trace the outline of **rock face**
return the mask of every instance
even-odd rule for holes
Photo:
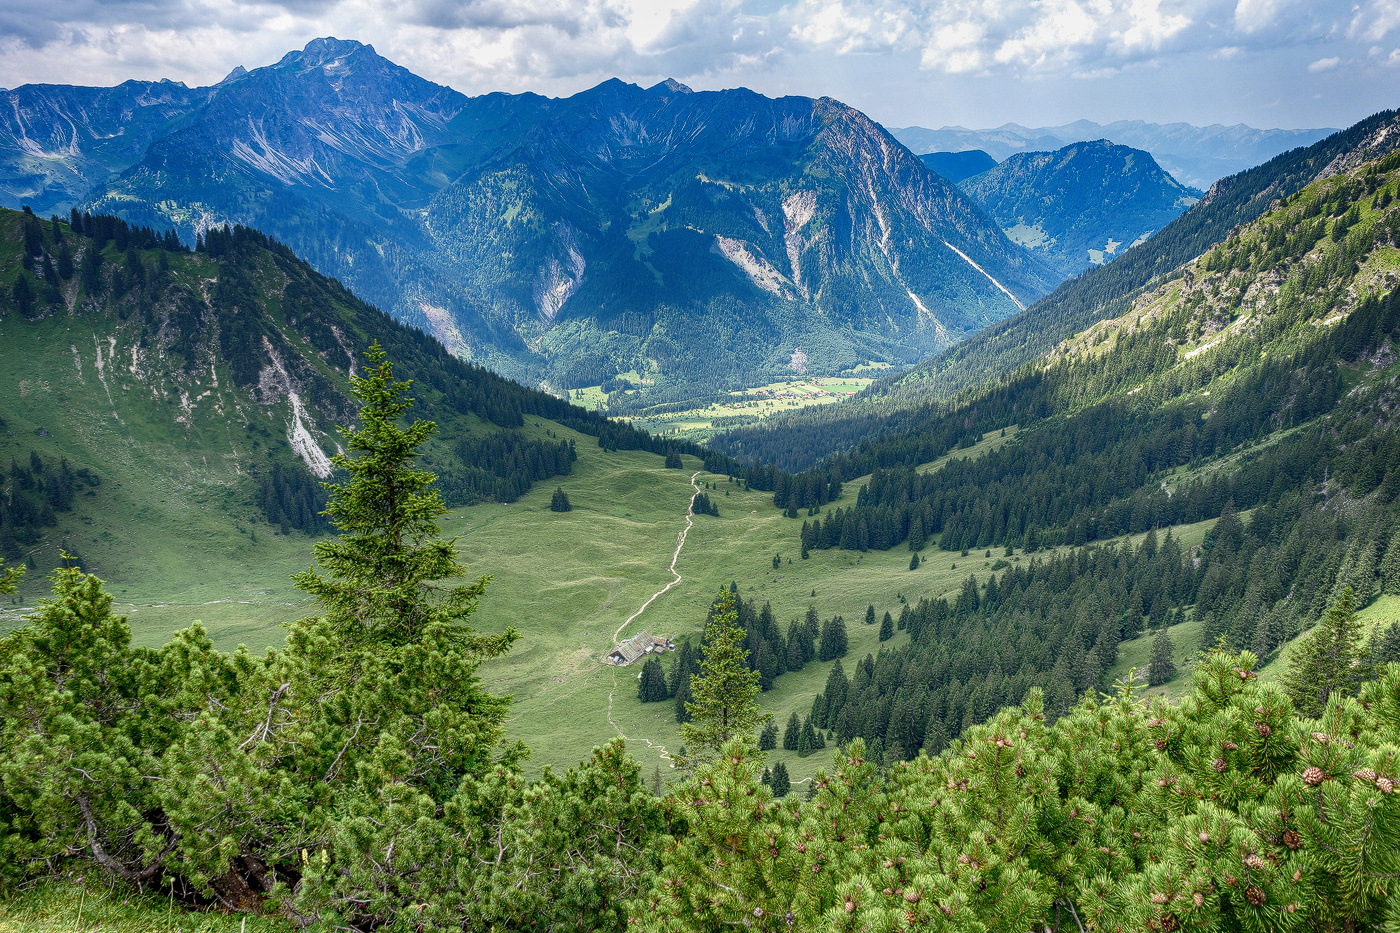
[[[812,372],[832,372],[864,360],[913,361],[1019,309],[1052,288],[1060,276],[1009,239],[979,207],[862,114],[831,99],[768,99],[746,90],[696,93],[671,80],[645,89],[614,80],[567,99],[499,94],[470,98],[416,76],[358,43],[322,38],[271,66],[233,74],[211,89],[156,84],[167,101],[134,108],[122,145],[89,152],[101,132],[71,104],[30,104],[23,133],[50,158],[50,181],[21,183],[22,159],[0,160],[0,190],[18,204],[21,189],[52,191],[41,212],[74,203],[158,227],[175,226],[188,240],[212,226],[240,222],[272,234],[369,300],[498,371],[556,388],[591,385],[634,369],[660,387],[685,385],[692,394],[787,367],[798,349]],[[105,114],[121,114],[113,91],[23,88],[9,93],[31,100],[101,99]],[[59,151],[76,134],[80,158]]]
[[[1036,252],[1067,277],[1094,265],[1100,265],[1148,238],[1197,202],[1200,193],[1184,187],[1159,167],[1149,153],[1100,140],[1072,145],[1053,152],[1037,152],[1014,155],[992,169],[963,181],[960,186],[992,215],[1012,239]]]

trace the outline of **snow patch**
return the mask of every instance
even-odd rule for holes
[[[751,251],[746,243],[739,240],[717,235],[716,240],[718,249],[723,256],[741,269],[755,286],[783,298],[783,285],[786,280],[767,260]]]
[[[994,285],[1012,300],[1019,309],[1024,311],[1026,307],[1015,295],[967,255],[947,241],[943,240],[945,246],[946,246],[988,279]]]

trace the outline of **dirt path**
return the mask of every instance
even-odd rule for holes
[[[695,479],[704,471],[696,471],[689,480],[694,491],[689,501],[685,518],[685,527],[680,531],[669,569],[674,579],[655,593],[634,613],[625,620],[616,630],[613,637],[614,644],[618,643],[624,630],[647,610],[654,601],[683,581],[683,577],[675,569],[688,533],[693,526],[693,508],[695,499],[701,491]],[[618,689],[617,668],[612,668],[613,688],[608,697],[608,707],[607,720],[620,738],[630,740],[612,719],[613,702]],[[641,738],[648,748],[660,750],[662,759],[672,761],[664,745],[655,744],[645,738]]]
[[[620,640],[621,634],[629,625],[646,611],[652,603],[682,581],[682,577],[676,570],[676,565],[687,536],[693,525],[693,508],[695,497],[701,492],[696,480],[702,471],[698,471],[689,479],[694,491],[689,502],[685,518],[686,524],[679,534],[676,547],[669,567],[674,579],[664,587],[655,593],[634,613],[623,622],[614,633],[614,645]]]

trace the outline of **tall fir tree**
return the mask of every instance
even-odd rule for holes
[[[791,714],[786,726],[783,737],[783,749],[787,751],[796,751],[801,737],[801,721],[796,711]]]
[[[1159,630],[1153,641],[1149,665],[1148,681],[1150,686],[1158,686],[1164,684],[1175,675],[1176,669],[1173,659],[1174,646],[1168,630],[1168,626],[1163,625]]]
[[[714,759],[724,745],[732,740],[752,743],[756,724],[760,721],[757,699],[759,691],[759,672],[747,667],[748,654],[743,645],[747,633],[738,625],[734,593],[726,589],[721,591],[706,626],[703,640],[705,655],[700,674],[691,679],[692,700],[685,705],[691,721],[682,724],[682,740],[687,750],[683,764],[690,767]]]
[[[339,537],[315,544],[313,551],[321,570],[313,568],[292,576],[297,586],[314,597],[322,610],[317,626],[328,631],[346,656],[365,646],[404,645],[418,642],[430,627],[450,631],[456,639],[487,656],[502,653],[518,635],[512,627],[499,636],[479,637],[466,624],[487,582],[442,586],[442,582],[461,577],[467,568],[457,560],[456,539],[442,540],[436,518],[448,511],[434,486],[434,474],[415,467],[420,447],[437,431],[434,423],[417,419],[404,428],[397,423],[414,401],[406,396],[411,383],[394,381],[392,364],[376,342],[366,353],[365,376],[351,376],[352,391],[361,402],[360,427],[342,430],[347,453],[337,454],[331,461],[349,476],[344,483],[325,484],[331,496],[325,513],[341,531]]]
[[[765,723],[760,731],[758,741],[758,747],[760,751],[770,751],[775,749],[777,745],[777,728],[775,723],[770,720]]]
[[[655,655],[651,655],[644,661],[640,673],[638,689],[638,697],[641,702],[654,702],[663,701],[669,698],[664,672],[660,658]]]
[[[791,783],[788,771],[783,762],[776,762],[772,769],[769,784],[774,798],[782,798],[788,795],[791,789]]]
[[[1355,691],[1359,675],[1358,662],[1360,658],[1360,629],[1356,617],[1352,590],[1347,586],[1316,626],[1296,647],[1282,680],[1296,707],[1303,716],[1321,716],[1333,694],[1350,695]]]
[[[841,616],[837,616],[823,623],[820,640],[820,644],[818,656],[821,661],[827,661],[842,657],[846,654],[848,647],[848,638],[844,621]]]

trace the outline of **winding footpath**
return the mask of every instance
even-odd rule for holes
[[[689,480],[694,491],[689,501],[685,518],[685,527],[680,531],[669,569],[674,579],[652,595],[641,607],[624,621],[616,630],[613,637],[613,644],[618,643],[624,630],[639,617],[660,597],[682,582],[683,578],[675,569],[689,531],[693,526],[693,510],[695,498],[701,491],[696,479],[704,471],[696,471]],[[612,670],[613,688],[609,695],[607,720],[620,738],[630,740],[612,719],[613,703],[618,687],[616,666]],[[642,737],[648,748],[661,750],[661,758],[670,761],[671,757],[667,752],[664,745],[655,744]]]

